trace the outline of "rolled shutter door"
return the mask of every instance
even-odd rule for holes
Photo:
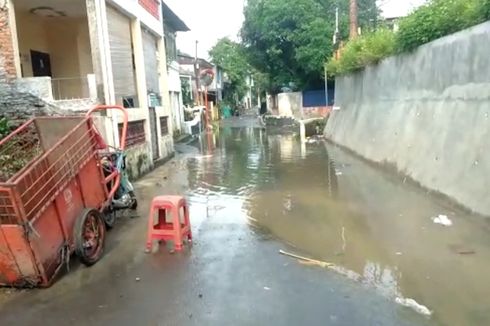
[[[109,38],[115,92],[116,100],[119,104],[122,104],[122,98],[131,97],[136,98],[136,89],[135,74],[133,66],[133,55],[131,35],[131,20],[115,9],[108,6],[107,11]]]
[[[148,92],[152,92],[158,94],[160,93],[159,85],[158,62],[158,57],[157,50],[158,52],[157,39],[151,33],[146,30],[143,30],[143,45],[145,65],[146,77],[147,86]]]

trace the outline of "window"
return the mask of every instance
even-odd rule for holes
[[[169,134],[168,121],[168,117],[160,117],[160,118],[161,136],[165,136]]]
[[[169,63],[177,60],[177,50],[175,33],[169,32],[171,31],[167,31],[166,30],[164,39],[166,52],[167,60],[168,64]]]
[[[132,121],[128,123],[128,127],[126,139],[126,145],[127,147],[134,146],[140,144],[144,144],[146,141],[144,123],[145,125],[145,120],[140,120],[136,121]],[[121,137],[122,133],[122,130],[123,124],[119,124],[119,134]]]

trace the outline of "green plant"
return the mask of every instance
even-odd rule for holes
[[[5,118],[0,118],[0,139],[4,138],[6,136],[10,133],[11,129],[11,126],[8,120],[4,117]]]
[[[396,40],[396,47],[398,52],[405,52],[410,51],[426,43],[469,27],[483,22],[490,19],[490,2],[487,0],[431,0],[425,5],[420,7],[410,15],[401,20],[399,29]]]
[[[367,65],[375,64],[384,58],[391,55],[395,52],[395,38],[394,33],[387,29],[381,29],[374,32],[368,33],[353,40],[349,41],[343,49],[339,60],[331,59],[327,64],[327,72],[331,75],[342,74],[355,71],[360,69]]]
[[[366,34],[348,42],[343,49],[339,60],[331,59],[327,64],[327,70],[330,75],[344,74],[358,70],[370,64],[375,64],[384,58],[393,54],[411,51],[424,44],[445,36],[475,25],[490,19],[490,0],[430,0],[427,4],[420,7],[407,17],[401,20],[398,32],[396,34],[386,29],[381,29],[375,32]]]

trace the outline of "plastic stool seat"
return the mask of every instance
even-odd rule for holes
[[[192,241],[192,234],[189,215],[188,205],[184,197],[178,196],[158,196],[153,199],[151,204],[147,235],[146,248],[146,252],[151,252],[153,244],[153,240],[173,241],[175,251],[181,251],[183,247],[183,239],[187,238],[188,241]],[[155,224],[155,216],[158,212],[157,224]],[[171,221],[166,221],[170,215]],[[181,213],[183,210],[183,217]]]

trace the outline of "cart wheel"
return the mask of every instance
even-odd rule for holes
[[[130,209],[135,210],[136,210],[138,206],[138,202],[135,194],[134,191],[130,191],[129,194],[131,198],[131,204]]]
[[[80,259],[82,263],[88,266],[94,265],[102,256],[104,248],[106,232],[104,221],[100,212],[94,209],[86,209],[76,221],[74,229],[75,252]]]

